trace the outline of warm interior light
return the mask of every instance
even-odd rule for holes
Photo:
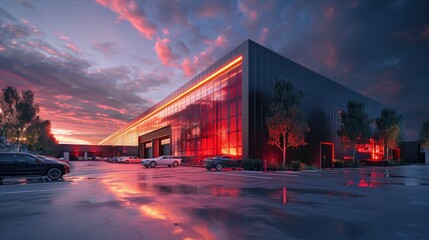
[[[240,56],[235,59],[203,80],[198,83],[168,102],[153,111],[140,119],[133,123],[129,126],[119,130],[100,142],[98,145],[101,145],[106,142],[114,138],[132,128],[136,126],[142,122],[160,111],[186,95],[204,84],[212,80],[216,77],[220,75],[228,70],[233,67],[235,67],[235,64],[239,63],[243,58],[244,57]]]

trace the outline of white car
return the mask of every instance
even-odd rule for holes
[[[153,168],[158,165],[162,165],[166,166],[171,167],[171,166],[176,167],[180,164],[181,164],[182,159],[177,157],[171,156],[159,156],[161,157],[147,159],[143,159],[141,164],[147,168],[149,167]]]
[[[121,156],[123,157],[119,157],[117,161],[120,163],[126,163],[124,164],[133,163],[139,163],[143,160],[135,156]]]

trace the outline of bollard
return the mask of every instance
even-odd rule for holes
[[[264,164],[263,162],[264,167],[263,165],[264,171],[265,173],[266,171],[266,159],[264,159]]]

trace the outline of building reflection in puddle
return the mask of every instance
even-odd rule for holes
[[[240,189],[236,188],[226,188],[214,186],[215,187],[212,187],[211,195],[213,196],[230,197],[237,197],[241,194]]]
[[[281,189],[276,189],[268,192],[268,198],[271,199],[275,200],[280,201],[285,205],[287,204],[287,189],[288,188],[284,187]]]
[[[121,206],[138,211],[142,217],[161,221],[168,225],[173,226],[170,230],[173,235],[178,237],[181,239],[194,239],[189,237],[189,234],[193,235],[195,232],[200,236],[204,236],[204,239],[213,239],[215,238],[207,226],[201,225],[193,225],[186,228],[177,222],[187,222],[185,215],[179,207],[174,209],[167,204],[165,204],[161,201],[154,201],[155,198],[159,196],[155,188],[150,184],[144,184],[137,182],[124,182],[120,180],[122,176],[113,176],[109,181],[105,180],[101,180],[106,187],[115,197],[118,201],[122,202]],[[136,223],[138,226],[139,222]]]

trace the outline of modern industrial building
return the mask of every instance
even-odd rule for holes
[[[99,143],[99,145],[120,146],[138,146],[139,155],[144,158],[170,154],[183,157],[189,162],[199,164],[205,157],[216,155],[231,155],[244,159],[260,159],[281,162],[282,152],[274,146],[268,145],[268,132],[266,121],[274,82],[278,79],[286,79],[292,82],[295,90],[301,90],[304,94],[300,107],[311,130],[306,135],[307,146],[289,150],[287,156],[287,160],[300,160],[308,164],[323,167],[331,166],[334,158],[340,159],[352,155],[343,148],[337,133],[340,126],[340,113],[347,109],[348,100],[357,100],[364,103],[370,118],[375,118],[379,115],[383,105],[312,71],[248,39],[218,61],[129,123]]]

